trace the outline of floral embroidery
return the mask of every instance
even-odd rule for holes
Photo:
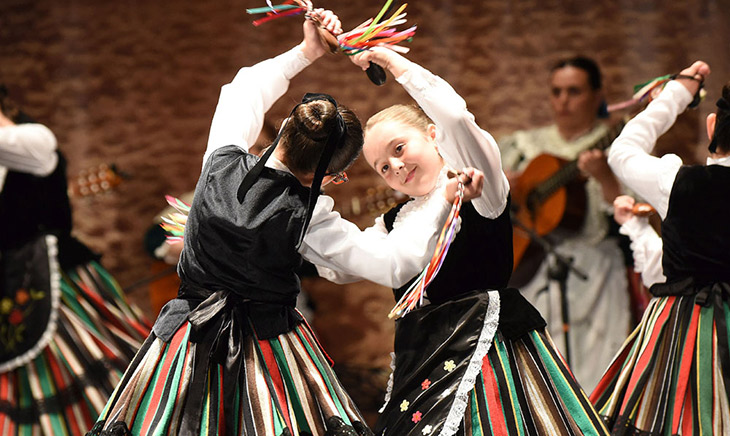
[[[409,401],[405,400],[403,400],[400,405],[400,410],[403,412],[407,411],[410,404]]]
[[[426,379],[422,382],[421,386],[422,390],[426,390],[430,387],[431,383],[432,382],[428,379]]]
[[[430,425],[426,425],[423,429],[422,431],[423,435],[427,435],[431,433],[432,431],[432,426]]]
[[[444,366],[444,370],[445,370],[448,372],[452,372],[456,367],[456,366],[453,360],[449,360],[445,362]]]
[[[15,350],[17,345],[23,341],[26,327],[23,323],[26,318],[33,313],[36,301],[44,298],[46,294],[44,291],[38,291],[33,289],[27,290],[24,287],[16,290],[13,298],[5,297],[0,300],[0,347],[5,351],[11,351]]]
[[[422,415],[420,411],[416,411],[412,416],[412,421],[415,423],[417,423],[421,421],[422,417]]]

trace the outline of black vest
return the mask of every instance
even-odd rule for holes
[[[266,168],[250,189],[242,205],[237,202],[237,191],[242,179],[259,158],[244,152],[236,146],[226,146],[213,153],[206,163],[195,191],[192,207],[185,228],[184,249],[177,269],[182,280],[180,296],[185,297],[185,286],[213,291],[229,291],[241,297],[260,302],[293,305],[300,288],[296,271],[302,263],[301,255],[295,250],[306,214],[309,189],[302,186],[291,173]]]
[[[485,218],[478,213],[470,202],[464,203],[460,211],[461,221],[461,228],[451,245],[448,253],[437,275],[427,289],[428,298],[434,303],[438,304],[475,290],[502,289],[506,287],[512,273],[513,263],[512,228],[509,211],[510,202],[509,199],[504,211],[497,219]],[[387,229],[391,230],[396,216],[402,205],[392,209],[383,216]],[[413,280],[395,291],[396,301],[404,294]]]
[[[61,153],[57,151],[59,159],[57,167],[49,176],[41,177],[15,171],[8,171],[3,188],[0,192],[0,249],[16,248],[44,233],[52,233],[62,237],[70,234],[72,224],[71,210],[67,193],[66,168],[66,162]]]
[[[728,220],[730,213],[730,168],[717,165],[707,166],[682,166],[677,174],[670,195],[667,216],[662,224],[663,254],[663,267],[668,283],[692,277],[699,282],[730,282],[730,227]]]

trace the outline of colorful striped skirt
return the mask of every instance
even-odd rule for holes
[[[474,295],[439,305],[420,308],[398,321],[396,328],[396,342],[395,367],[387,401],[376,426],[376,434],[383,436],[463,435],[470,436],[505,435],[606,435],[607,431],[598,415],[567,367],[544,328],[534,329],[511,339],[502,334],[502,314],[498,310],[516,310],[521,305],[530,305],[511,289],[510,304],[499,308],[500,301],[496,291]],[[501,328],[495,333],[496,325],[490,328],[495,321],[495,305]],[[483,347],[486,334],[488,349]],[[477,363],[472,369],[470,363]]]
[[[96,420],[106,401],[150,329],[135,310],[127,304],[117,283],[101,265],[93,261],[71,270],[54,274],[54,314],[45,344],[21,363],[0,373],[0,435],[82,435]]]
[[[219,434],[257,436],[303,435],[351,436],[372,435],[351,399],[343,390],[313,334],[305,323],[300,323],[291,331],[266,340],[256,340],[252,334],[245,337],[238,357],[242,364],[237,372],[227,371],[227,363],[202,364],[205,344],[191,341],[192,324],[186,321],[174,334],[168,343],[153,334],[148,338],[123,377],[90,435],[121,435],[132,434],[136,436],[177,434],[194,435],[215,435]],[[195,385],[203,387],[196,391]]]
[[[728,344],[730,317],[727,291],[712,289],[709,298],[700,295],[655,297],[651,301],[639,325],[628,338],[592,394],[591,399],[599,413],[603,415],[615,435],[711,435],[730,434],[730,374]]]

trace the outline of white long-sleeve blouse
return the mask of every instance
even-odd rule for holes
[[[414,216],[410,224],[390,233],[376,230],[377,226],[363,231],[333,211],[334,201],[328,195],[320,195],[303,242],[298,250],[304,258],[326,271],[337,271],[343,273],[339,278],[326,277],[341,282],[365,279],[390,287],[399,287],[421,271],[429,261],[436,244],[436,235],[444,223],[451,207],[442,196],[433,196],[424,213]],[[211,127],[208,144],[204,157],[204,163],[212,152],[221,147],[233,144],[246,151],[253,145],[262,128],[264,115],[277,99],[285,93],[292,78],[310,63],[299,48],[295,48],[276,57],[242,69],[236,75],[232,82],[223,86]],[[281,170],[289,171],[281,162],[272,157],[267,162],[267,166]]]

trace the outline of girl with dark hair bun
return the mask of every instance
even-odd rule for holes
[[[726,200],[730,195],[730,103],[730,90],[727,85],[717,103],[717,112],[707,116],[707,133],[711,141],[706,165],[684,165],[679,156],[672,154],[656,157],[650,154],[658,138],[670,128],[679,114],[690,104],[710,70],[706,63],[699,60],[682,71],[647,108],[628,123],[610,148],[609,163],[619,180],[653,206],[662,219],[662,268],[667,282],[652,284],[650,291],[653,297],[639,325],[630,335],[592,394],[591,399],[612,428],[614,434],[726,434],[730,428],[728,409],[730,398],[730,326],[728,322],[730,294],[730,228],[727,224],[730,206]]]
[[[177,270],[182,282],[177,296],[162,309],[151,333],[123,377],[90,435],[214,434],[282,436],[295,435],[354,436],[371,435],[352,399],[345,393],[316,337],[294,306],[301,287],[296,273],[303,260],[329,267],[344,265],[364,278],[381,283],[397,283],[414,274],[426,263],[437,242],[435,236],[449,213],[448,203],[422,219],[419,229],[409,229],[391,238],[369,235],[334,212],[332,198],[320,194],[321,185],[345,180],[344,172],[359,154],[363,143],[362,128],[357,117],[327,94],[306,94],[284,122],[277,138],[260,157],[248,153],[262,127],[265,113],[288,88],[290,79],[326,52],[313,20],[305,20],[303,43],[287,52],[239,71],[231,82],[223,86],[213,119],[203,165],[185,228],[184,244]],[[328,31],[341,33],[339,20],[330,11],[313,10]]]

